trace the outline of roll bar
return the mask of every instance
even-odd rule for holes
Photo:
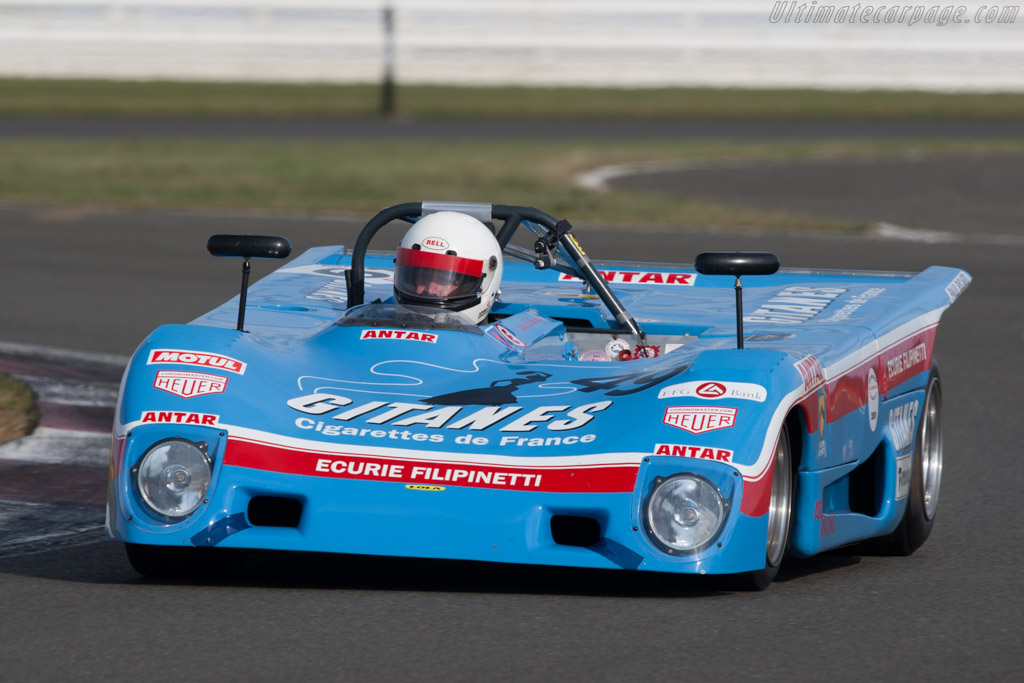
[[[547,232],[537,240],[534,246],[537,256],[534,265],[539,269],[551,267],[554,261],[551,251],[560,245],[566,250],[580,275],[588,282],[612,314],[616,322],[632,334],[643,337],[643,333],[634,319],[625,309],[605,280],[570,233],[571,227],[568,221],[556,219],[549,214],[533,207],[457,202],[410,202],[385,208],[372,218],[361,231],[353,248],[351,267],[345,274],[349,307],[364,304],[365,286],[365,257],[370,241],[378,231],[393,220],[404,220],[410,223],[427,214],[448,210],[465,213],[485,222],[500,219],[503,223],[495,235],[503,251],[523,221],[529,221],[543,228]]]

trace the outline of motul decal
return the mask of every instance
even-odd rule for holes
[[[662,444],[660,443],[655,446],[654,455],[665,456],[687,457],[698,459],[706,459],[723,462],[732,462],[733,450],[717,448],[676,444]]]
[[[219,416],[211,414],[188,412],[166,411],[143,411],[141,418],[141,423],[161,423],[192,424],[214,426],[219,420]]]
[[[176,371],[162,370],[157,372],[153,386],[158,389],[174,394],[183,398],[190,398],[203,395],[223,393],[228,383],[228,378],[216,375],[187,371]]]
[[[693,286],[697,276],[691,273],[640,271],[601,270],[600,272],[607,282],[617,284],[637,284]],[[582,281],[579,277],[561,273],[559,277],[559,281]]]
[[[679,406],[667,408],[663,419],[664,423],[684,430],[694,434],[698,434],[734,426],[737,409],[728,407],[714,406]]]
[[[394,339],[435,343],[437,342],[437,335],[425,332],[407,330],[389,329],[366,329],[360,335],[359,339]]]
[[[233,358],[213,353],[171,349],[153,349],[148,356],[147,364],[174,364],[195,366],[220,369],[238,374],[244,374],[247,364]]]

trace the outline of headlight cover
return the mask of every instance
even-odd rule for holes
[[[142,500],[159,516],[178,521],[192,514],[202,503],[209,488],[211,477],[210,461],[203,449],[204,445],[178,438],[173,438],[158,442],[146,451],[136,468],[137,487]]]
[[[696,553],[703,549],[716,538],[724,523],[728,505],[717,488],[708,480],[693,474],[680,474],[656,482],[655,486],[646,503],[645,516],[648,529],[656,541],[670,553]]]

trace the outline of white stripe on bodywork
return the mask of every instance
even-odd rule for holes
[[[476,453],[463,453],[392,448],[359,444],[332,444],[319,441],[291,437],[229,424],[217,423],[217,427],[228,431],[231,439],[298,450],[311,453],[327,455],[352,454],[398,460],[432,461],[445,464],[462,465],[492,465],[509,467],[552,468],[579,467],[601,467],[631,465],[638,465],[649,453],[629,452],[589,454],[574,456],[505,456]],[[134,421],[119,428],[122,434],[144,424],[140,421]]]

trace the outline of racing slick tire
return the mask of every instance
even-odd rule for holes
[[[936,515],[942,468],[942,431],[941,424],[942,402],[941,382],[937,365],[933,364],[925,394],[924,404],[917,431],[911,475],[911,482],[906,511],[897,528],[892,534],[881,539],[878,549],[882,554],[907,556],[911,554],[923,545],[930,534]]]
[[[792,451],[789,425],[787,421],[780,433],[776,451],[772,474],[772,487],[769,505],[765,565],[763,569],[732,575],[726,577],[726,586],[733,590],[760,591],[765,589],[773,582],[788,551],[794,520],[793,509],[795,497],[796,469]]]
[[[171,547],[126,543],[125,548],[130,564],[136,572],[152,578],[191,579],[211,578],[218,579],[231,578],[240,570],[245,558],[243,553],[235,550],[214,548]]]

